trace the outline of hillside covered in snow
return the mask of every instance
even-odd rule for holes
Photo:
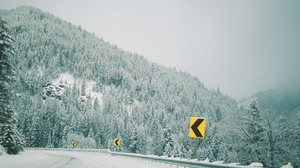
[[[201,159],[209,158],[210,161],[223,160],[229,162],[239,161],[246,164],[261,158],[245,161],[243,150],[252,148],[251,144],[246,144],[241,137],[244,133],[243,128],[250,128],[244,125],[243,117],[247,116],[247,110],[239,107],[236,101],[217,90],[210,90],[197,78],[186,72],[182,72],[147,61],[143,56],[123,50],[86,31],[41,10],[30,7],[20,7],[9,11],[1,11],[0,16],[6,20],[15,40],[15,55],[11,61],[15,68],[17,75],[15,86],[14,108],[18,114],[19,128],[25,137],[27,147],[70,147],[72,141],[76,141],[79,148],[105,148],[114,149],[112,143],[114,138],[119,137],[122,143],[120,150],[126,152],[172,156],[176,156],[186,158],[191,157]],[[295,158],[299,158],[295,142],[299,136],[300,124],[296,126],[280,125],[288,128],[283,137],[278,138],[275,143],[281,147],[278,151],[274,151],[264,148],[267,157],[274,156],[281,163],[293,162]],[[204,140],[193,140],[188,137],[189,118],[195,116],[207,118],[206,135]],[[285,150],[292,152],[288,153],[281,154]],[[295,119],[291,123],[300,122]],[[280,127],[272,125],[272,129]],[[265,164],[270,164],[266,158]],[[285,142],[285,138],[291,140]],[[268,144],[266,138],[264,142]]]

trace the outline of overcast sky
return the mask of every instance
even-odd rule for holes
[[[175,67],[180,70],[188,72],[196,76],[209,88],[215,88],[219,87],[222,92],[238,100],[251,95],[261,90],[277,87],[285,83],[299,81],[300,75],[300,0],[284,0],[280,1],[272,0],[209,0],[205,1],[201,0],[102,0],[0,0],[0,9],[11,9],[23,5],[34,6],[70,22],[96,34],[112,44],[117,44],[120,48],[143,55],[150,61],[170,67]]]

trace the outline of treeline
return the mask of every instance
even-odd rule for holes
[[[141,56],[123,50],[102,40],[82,29],[32,7],[21,7],[10,11],[2,11],[1,14],[7,21],[12,34],[15,40],[15,55],[11,60],[18,75],[18,79],[15,88],[14,106],[18,114],[19,128],[25,137],[27,146],[34,147],[70,147],[72,141],[76,141],[79,148],[107,148],[114,149],[112,143],[114,138],[119,137],[122,142],[120,150],[127,152],[162,155],[179,157],[204,159],[208,158],[212,161],[221,160],[228,162],[235,162],[239,161],[246,164],[251,161],[261,161],[267,166],[276,164],[276,166],[289,161],[296,163],[295,158],[299,157],[299,152],[295,151],[295,140],[299,140],[299,131],[292,127],[275,139],[277,144],[273,147],[283,156],[280,163],[271,163],[260,158],[277,158],[279,154],[259,152],[262,157],[256,157],[257,153],[250,150],[251,145],[255,144],[251,138],[247,140],[246,127],[250,126],[251,122],[243,122],[243,117],[250,111],[238,107],[238,103],[218,90],[209,90],[196,78],[187,73],[168,68],[149,62]],[[50,97],[43,100],[43,92],[46,85],[58,77],[62,73],[71,73],[76,79],[91,80],[96,82],[94,90],[103,94],[103,99],[99,103],[83,92],[85,86],[77,84],[67,89],[59,99]],[[189,117],[198,116],[207,118],[206,135],[205,140],[193,140],[188,137]],[[273,120],[265,122],[262,134],[273,135],[269,133],[267,127],[277,131],[282,127],[273,124]],[[264,138],[260,147],[265,147],[269,143],[273,142],[272,138]],[[281,125],[286,127],[288,122],[297,123],[289,119]],[[86,101],[77,101],[82,96],[86,97]],[[247,155],[251,158],[240,157]],[[285,148],[279,150],[277,146]]]

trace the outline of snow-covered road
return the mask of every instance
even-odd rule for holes
[[[12,155],[0,156],[0,167],[3,168],[39,168],[46,167],[44,168],[65,167],[67,168],[71,167],[75,167],[78,165],[80,165],[80,161],[76,158],[70,156],[64,155],[60,155],[49,152],[49,154],[46,154],[46,152],[38,151],[28,151],[24,152],[20,155],[16,155],[16,156]]]
[[[139,160],[132,158],[125,157],[119,156],[111,156],[110,154],[100,153],[85,152],[65,151],[40,151],[28,150],[20,155],[14,156],[0,156],[0,167],[3,168],[142,168],[140,167],[147,168],[171,168],[167,165],[162,165],[158,163],[153,163],[146,161]]]

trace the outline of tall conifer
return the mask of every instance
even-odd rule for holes
[[[10,63],[10,58],[9,57],[14,55],[12,44],[14,41],[12,37],[8,33],[8,29],[5,22],[0,17],[0,145],[3,146],[8,154],[16,154],[23,150],[23,143],[21,134],[17,131],[17,121],[16,116],[11,104],[11,99],[12,95],[11,84],[14,80],[15,74],[13,67]]]

